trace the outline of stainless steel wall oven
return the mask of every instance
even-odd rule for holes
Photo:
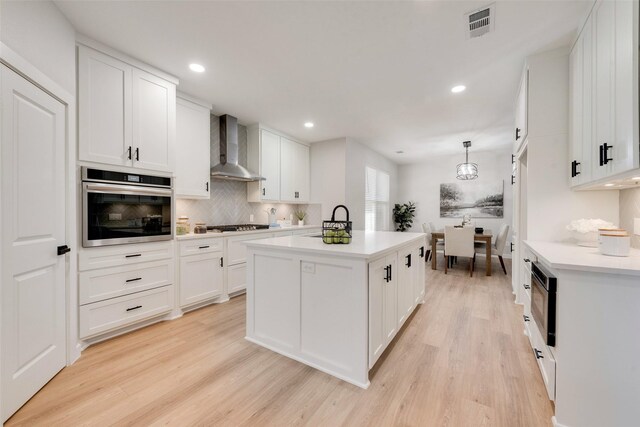
[[[531,263],[531,310],[533,318],[541,334],[547,345],[551,346],[555,346],[556,340],[556,307],[557,279],[552,275],[538,262]]]
[[[82,216],[82,225],[83,247],[90,247],[167,240],[173,239],[173,199],[172,178],[157,176],[101,170],[82,167],[82,195],[83,199]]]

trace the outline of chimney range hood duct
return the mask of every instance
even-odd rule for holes
[[[212,178],[217,179],[231,180],[248,182],[264,180],[265,178],[251,172],[242,166],[238,164],[238,153],[239,149],[238,142],[238,137],[237,118],[229,115],[223,115],[219,117],[220,123],[220,163],[211,168],[210,174]]]

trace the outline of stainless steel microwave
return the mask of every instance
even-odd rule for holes
[[[167,177],[110,171],[82,167],[82,174],[82,225],[83,247],[91,247],[168,240],[173,239],[173,199],[172,178]]]
[[[538,327],[541,334],[548,346],[555,346],[556,342],[556,317],[557,279],[551,274],[539,263],[533,262],[531,265],[531,311],[535,322]]]

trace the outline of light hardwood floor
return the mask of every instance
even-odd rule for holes
[[[161,323],[88,348],[75,364],[60,373],[9,420],[8,425],[194,425],[427,426],[549,426],[553,410],[523,329],[521,308],[513,303],[509,276],[504,276],[498,267],[490,278],[480,274],[469,279],[463,260],[447,274],[427,268],[427,293],[425,305],[420,306],[371,372],[371,387],[363,390],[244,340],[245,320],[245,296],[238,297],[226,304],[210,306],[190,313],[175,321]]]

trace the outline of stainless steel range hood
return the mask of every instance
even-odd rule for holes
[[[223,115],[219,117],[220,123],[220,163],[211,168],[210,174],[212,178],[217,179],[231,180],[248,182],[264,180],[265,178],[251,172],[244,167],[238,164],[238,137],[237,118],[229,115]]]

